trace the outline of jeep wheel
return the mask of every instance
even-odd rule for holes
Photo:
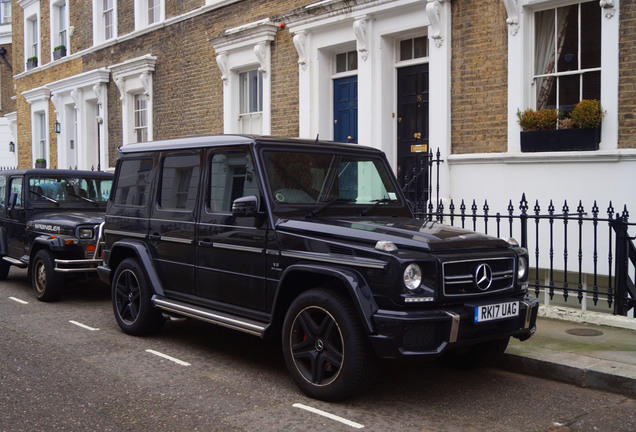
[[[155,332],[160,329],[164,322],[162,315],[151,303],[151,295],[145,274],[137,260],[129,258],[121,262],[117,268],[112,283],[112,300],[115,317],[120,327],[125,333],[138,336]]]
[[[310,397],[330,401],[342,399],[362,390],[371,384],[375,378],[377,361],[371,350],[358,318],[349,299],[339,293],[325,289],[315,289],[303,293],[294,300],[287,313],[283,329],[283,354],[288,369],[297,385]]]
[[[31,282],[37,299],[46,302],[57,301],[61,296],[63,288],[63,276],[55,272],[54,258],[49,251],[43,249],[36,252],[31,268]]]

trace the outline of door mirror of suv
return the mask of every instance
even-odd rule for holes
[[[8,206],[9,210],[13,210],[16,206],[18,201],[18,193],[12,191],[9,197],[9,204]]]
[[[247,217],[256,215],[258,211],[258,197],[251,195],[249,196],[242,197],[233,201],[232,208],[232,216],[242,216]]]

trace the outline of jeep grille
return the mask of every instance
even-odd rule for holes
[[[446,262],[443,264],[444,295],[448,296],[459,296],[485,294],[505,290],[512,288],[514,282],[515,264],[514,258],[510,257],[504,258],[478,259],[473,260]],[[489,284],[484,283],[478,284],[478,277],[482,279],[487,272],[486,277],[492,279]]]

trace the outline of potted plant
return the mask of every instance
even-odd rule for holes
[[[37,56],[32,56],[27,59],[27,70],[37,67],[38,63],[38,59]]]
[[[557,111],[544,108],[537,111],[530,109],[517,112],[518,122],[522,128],[521,137],[521,152],[569,151],[581,151],[598,150],[600,141],[600,127],[604,113],[599,100],[581,100],[567,117]]]
[[[57,60],[61,58],[66,56],[66,49],[65,45],[59,45],[54,48],[53,53],[54,60]]]
[[[37,158],[35,162],[35,168],[46,168],[46,159],[42,158]]]

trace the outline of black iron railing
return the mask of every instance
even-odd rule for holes
[[[410,197],[416,217],[445,223],[500,237],[516,237],[531,255],[531,286],[538,298],[542,292],[551,301],[558,294],[566,303],[574,298],[580,304],[589,299],[596,305],[604,300],[611,312],[618,315],[633,315],[636,307],[636,247],[630,233],[636,230],[636,223],[629,223],[629,214],[626,207],[619,213],[610,201],[604,215],[595,201],[588,214],[581,201],[575,209],[571,209],[566,201],[558,210],[551,200],[546,208],[536,202],[531,210],[524,193],[517,208],[510,199],[506,211],[493,213],[487,201],[479,207],[474,200],[469,206],[463,201],[458,205],[451,200],[447,210],[439,196],[439,165],[443,162],[438,149],[435,158],[430,150],[427,159],[428,167],[413,173],[408,180],[416,184],[418,175],[428,175],[428,193],[424,196]]]

